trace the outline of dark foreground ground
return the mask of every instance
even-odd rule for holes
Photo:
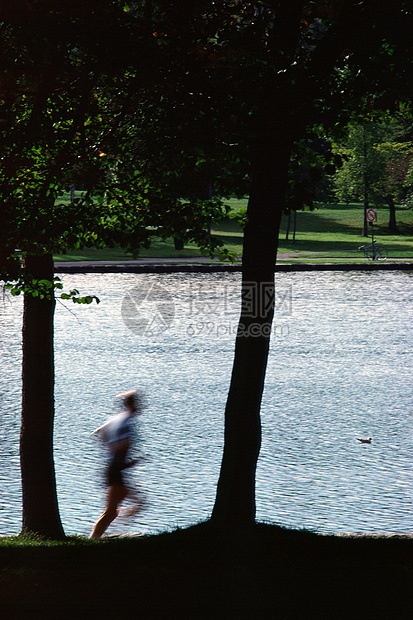
[[[127,538],[109,538],[99,543],[76,539],[60,545],[8,544],[6,539],[0,546],[0,619],[51,618],[141,618],[146,619],[177,618],[226,618],[335,619],[380,618],[409,620],[413,618],[413,538],[348,538],[320,536],[306,532],[293,532],[269,525],[258,525],[252,534],[241,536],[215,534],[206,523],[185,530],[149,537]]]

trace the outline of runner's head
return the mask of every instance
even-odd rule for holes
[[[116,397],[121,399],[122,404],[125,409],[132,413],[140,413],[143,408],[143,401],[141,393],[135,389],[120,394]]]

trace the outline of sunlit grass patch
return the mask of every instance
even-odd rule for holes
[[[351,260],[355,258],[365,258],[357,250],[361,245],[370,244],[372,231],[378,244],[387,250],[389,258],[413,258],[413,210],[401,209],[397,210],[397,222],[401,235],[390,234],[388,230],[388,210],[378,209],[378,221],[373,230],[369,227],[369,237],[362,236],[363,218],[363,206],[359,204],[325,204],[313,211],[297,212],[295,238],[293,242],[293,217],[290,222],[289,239],[285,239],[288,219],[284,214],[281,224],[278,254],[287,253],[292,257],[301,253],[301,259],[308,261],[338,258]],[[153,259],[172,258],[181,259],[200,258],[202,254],[195,243],[186,242],[183,250],[176,250],[173,239],[154,238],[150,248],[141,248],[138,259]],[[242,256],[243,238],[243,228],[237,218],[226,218],[223,222],[211,224],[211,234],[221,240],[229,251]],[[90,248],[70,252],[55,257],[55,261],[115,261],[132,260],[132,255],[117,247],[98,250]],[[247,205],[247,199],[240,199],[233,198],[225,202],[231,207],[233,214],[241,212]],[[323,257],[314,255],[323,252]]]

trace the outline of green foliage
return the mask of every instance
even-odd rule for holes
[[[311,260],[322,260],[335,252],[337,258],[355,258],[355,250],[363,241],[360,224],[363,214],[363,205],[359,203],[342,204],[328,203],[317,203],[315,210],[297,212],[297,228],[295,245],[284,239],[287,223],[287,216],[283,216],[281,224],[281,233],[279,241],[279,252],[291,255],[302,261],[302,252],[322,252],[318,257],[312,255]],[[399,235],[390,235],[383,209],[378,210],[378,221],[375,225],[375,233],[381,238],[379,243],[389,249],[389,258],[406,257],[413,257],[413,211],[398,205],[398,220]],[[188,244],[183,251],[175,251],[172,238],[168,240],[154,240],[151,247],[141,253],[142,263],[145,263],[145,258],[157,259],[161,263],[164,258],[192,258],[196,264],[201,253],[195,244]],[[228,217],[224,222],[212,226],[211,234],[223,240],[225,247],[235,255],[242,254],[243,232],[237,217],[233,218]],[[55,257],[55,260],[80,261],[115,261],[130,260],[132,255],[123,253],[119,248],[98,250],[92,248]],[[231,199],[226,203],[231,206],[233,216],[245,212],[246,199]],[[308,262],[307,256],[304,262]]]
[[[0,234],[1,264],[9,268],[7,261],[17,246],[23,254],[58,253],[77,247],[101,247],[114,242],[136,254],[140,247],[147,247],[154,234],[168,236],[175,233],[185,240],[193,240],[211,253],[227,254],[206,232],[211,221],[220,220],[227,213],[220,200],[214,197],[208,188],[213,176],[210,153],[193,139],[192,145],[187,143],[188,136],[199,123],[202,113],[189,114],[187,109],[176,119],[178,135],[170,135],[177,102],[167,100],[159,67],[167,62],[167,58],[161,60],[156,32],[163,14],[155,11],[151,16],[143,7],[126,10],[122,2],[89,0],[69,8],[62,4],[53,8],[44,0],[30,6],[18,0],[10,11],[7,4],[0,12],[0,50],[3,60],[0,72],[0,185],[2,225]],[[84,189],[70,204],[61,199],[73,184]]]
[[[210,2],[184,3],[152,2],[127,4],[113,0],[90,0],[74,5],[57,4],[54,8],[45,0],[32,3],[17,0],[3,3],[0,12],[0,52],[2,56],[0,100],[0,184],[2,224],[0,244],[7,257],[18,247],[23,253],[61,253],[70,248],[101,247],[113,242],[136,255],[156,236],[178,236],[188,243],[195,242],[211,254],[227,255],[207,233],[209,225],[227,216],[221,197],[246,195],[260,131],[270,135],[281,117],[285,131],[296,143],[291,161],[290,182],[285,209],[312,208],[314,201],[330,197],[329,178],[340,164],[338,154],[331,152],[329,133],[336,133],[362,95],[369,110],[382,106],[391,85],[395,93],[409,74],[410,37],[404,12],[388,5],[380,13],[364,6],[363,21],[372,25],[368,37],[360,36],[356,8],[338,3],[294,3],[290,6]],[[70,204],[62,200],[62,194],[75,184],[85,190]],[[359,195],[359,189],[353,185],[352,195]]]
[[[381,159],[383,174],[375,189],[376,193],[382,196],[390,196],[398,201],[402,201],[406,199],[408,195],[409,185],[409,171],[411,170],[413,162],[413,142],[409,141],[407,142],[384,142],[376,146],[375,149]]]
[[[54,295],[54,290],[63,290],[63,285],[60,278],[55,276],[52,281],[44,279],[37,279],[26,275],[22,275],[15,281],[11,283],[9,282],[4,285],[5,289],[10,291],[12,296],[18,296],[22,293],[41,299],[52,299]],[[76,289],[71,289],[68,293],[62,292],[59,297],[63,300],[71,300],[75,303],[80,304],[90,304],[94,301],[99,304],[99,297],[88,295],[80,297],[80,292]]]
[[[71,300],[75,303],[79,304],[83,304],[90,305],[94,301],[97,303],[101,303],[98,297],[93,295],[89,295],[81,297],[77,297],[80,293],[77,289],[73,289],[68,293],[62,293],[59,297],[63,300]]]
[[[303,210],[313,210],[316,206],[317,201],[324,200],[328,201],[333,197],[331,178],[342,165],[342,156],[333,152],[333,145],[320,126],[308,134],[307,138],[296,142],[292,150],[292,155],[290,163],[289,182],[289,190],[286,197],[286,205],[284,212]]]
[[[405,123],[409,122],[408,127],[404,128],[400,118],[393,116],[380,123],[376,122],[349,126],[347,139],[342,146],[336,148],[336,153],[342,156],[344,161],[342,168],[335,173],[336,195],[338,200],[347,202],[362,199],[366,193],[374,200],[380,204],[388,195],[399,201],[405,198],[408,172],[413,158],[413,144],[410,140],[410,130],[409,125],[412,121],[410,116],[404,116]]]
[[[247,213],[247,209],[248,208],[244,207],[235,212],[230,212],[228,215],[229,218],[238,222],[243,229],[245,226]]]

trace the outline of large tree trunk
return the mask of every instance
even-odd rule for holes
[[[255,476],[261,441],[260,409],[265,377],[274,309],[274,272],[280,223],[287,185],[290,143],[277,134],[277,139],[269,137],[259,145],[257,161],[252,176],[252,184],[244,233],[241,316],[236,340],[233,370],[225,414],[225,444],[215,504],[211,517],[212,525],[234,529],[245,529],[255,524]]]
[[[22,382],[23,380],[22,420],[20,442],[20,453],[23,501],[23,533],[30,532],[49,538],[59,539],[65,536],[59,514],[57,498],[53,452],[54,396],[54,372],[53,327],[55,300],[53,291],[49,299],[26,293],[24,297]],[[25,275],[32,276],[37,279],[53,280],[54,272],[52,255],[43,256],[26,256],[24,268]]]

